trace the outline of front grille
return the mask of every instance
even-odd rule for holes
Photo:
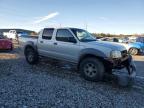
[[[123,58],[127,56],[128,53],[127,50],[123,50],[125,51],[121,51],[121,53]]]

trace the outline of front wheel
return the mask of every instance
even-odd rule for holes
[[[91,57],[92,58],[87,58],[81,61],[80,66],[80,72],[82,76],[83,78],[84,76],[84,79],[91,81],[98,81],[102,80],[104,73],[104,69],[105,71],[103,63],[99,60],[97,58]]]
[[[27,48],[25,51],[25,55],[26,61],[30,64],[37,64],[38,62],[38,55],[36,51],[32,48]]]
[[[137,55],[138,53],[138,49],[136,48],[130,48],[128,52],[132,55]]]

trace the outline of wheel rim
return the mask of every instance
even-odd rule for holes
[[[84,67],[84,73],[89,77],[95,77],[97,73],[97,69],[95,65],[92,63],[87,63]]]
[[[28,61],[32,62],[34,57],[33,52],[29,52],[27,56]]]
[[[132,55],[136,55],[137,53],[137,49],[132,49],[134,48],[130,49],[130,52]]]

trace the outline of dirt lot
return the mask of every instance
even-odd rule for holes
[[[31,107],[40,108],[69,108],[73,107],[82,108],[89,108],[87,107],[96,108],[105,108],[103,107],[112,108],[140,108],[144,107],[144,102],[143,104],[144,96],[144,88],[140,86],[141,87],[130,87],[124,88],[119,86],[115,83],[111,82],[92,82],[86,81],[82,78],[79,75],[74,69],[68,66],[61,63],[58,63],[54,61],[50,62],[46,60],[43,62],[41,61],[38,65],[32,66],[26,62],[24,57],[21,52],[18,48],[11,52],[4,52],[0,53],[0,107],[5,108],[16,108],[14,107],[23,108],[27,108]],[[138,71],[138,76],[144,77],[144,56],[136,56],[134,57]]]

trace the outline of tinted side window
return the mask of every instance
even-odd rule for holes
[[[42,39],[45,39],[50,40],[52,37],[54,30],[53,28],[49,29],[44,29],[42,37]]]
[[[66,29],[59,29],[57,32],[56,39],[57,41],[70,42],[76,42],[76,41],[74,37],[71,33],[71,32]]]

